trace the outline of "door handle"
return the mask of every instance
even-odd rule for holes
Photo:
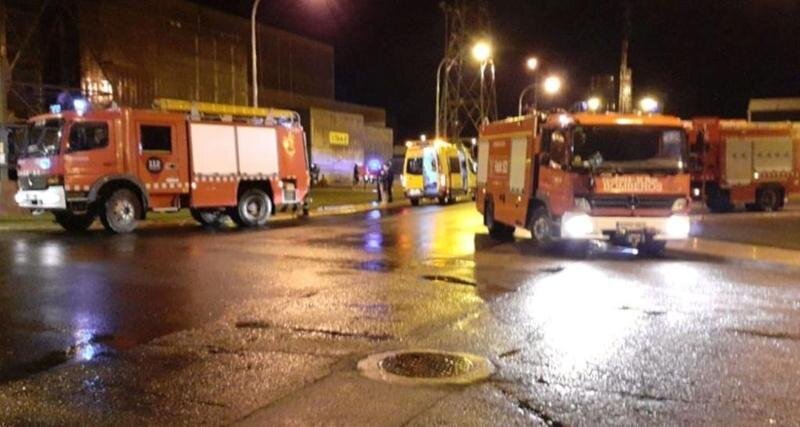
[[[103,162],[102,165],[107,167],[114,166],[114,162]]]
[[[166,163],[166,168],[170,170],[177,170],[177,164],[175,163],[168,163],[167,165]]]

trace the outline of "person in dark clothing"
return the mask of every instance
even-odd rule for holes
[[[358,185],[360,178],[360,170],[358,164],[354,164],[353,175],[353,185],[354,187]]]
[[[388,161],[384,166],[382,175],[386,194],[386,198],[389,204],[393,202],[393,194],[392,190],[394,179],[394,173],[392,170],[391,165]]]
[[[378,175],[375,180],[377,191],[377,202],[382,204],[385,200],[384,181],[384,170],[382,169],[378,171]]]

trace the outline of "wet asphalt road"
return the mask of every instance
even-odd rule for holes
[[[283,223],[263,232],[206,231],[191,226],[151,227],[132,236],[110,237],[100,232],[75,237],[48,231],[0,234],[0,424],[62,424],[441,425],[645,424],[800,425],[800,274],[796,271],[739,265],[716,260],[679,258],[639,259],[623,253],[601,253],[584,260],[542,254],[529,249],[524,241],[499,245],[489,240],[471,204],[443,208],[434,206]],[[403,387],[365,379],[354,369],[357,361],[375,352],[407,348],[424,348],[471,352],[488,357],[497,370],[490,380],[467,387]]]

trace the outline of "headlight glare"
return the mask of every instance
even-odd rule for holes
[[[594,230],[594,226],[590,216],[582,213],[576,214],[566,214],[562,225],[564,237],[571,238],[580,238],[588,236],[592,234]]]
[[[676,215],[671,217],[667,220],[666,227],[666,234],[671,238],[688,238],[691,230],[691,223],[689,217],[684,215]]]

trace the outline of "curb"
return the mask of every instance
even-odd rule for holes
[[[411,205],[406,199],[388,204],[382,204],[370,203],[350,205],[342,205],[316,208],[311,211],[309,218],[320,218],[336,216],[343,216],[378,210],[385,210],[409,206]],[[60,227],[50,218],[45,217],[39,218],[33,216],[17,220],[16,219],[5,221],[0,216],[0,233],[18,231],[25,232],[29,231],[60,230]],[[187,223],[196,224],[193,219],[180,217],[168,218],[163,219],[147,220],[143,224],[152,225],[183,225]],[[283,222],[302,217],[291,215],[286,215],[279,213],[273,217],[272,222]]]

